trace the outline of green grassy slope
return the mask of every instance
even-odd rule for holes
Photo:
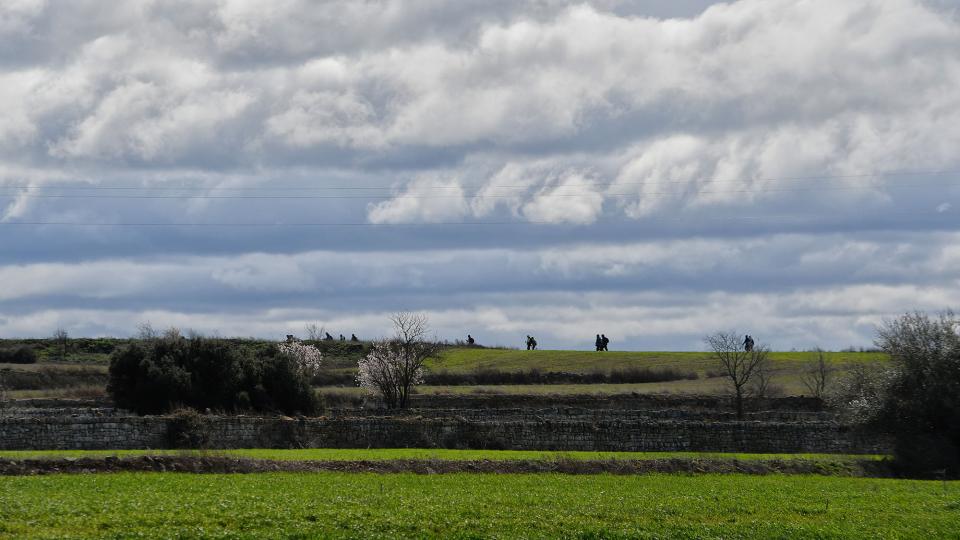
[[[609,475],[489,474],[414,475],[410,474],[276,473],[235,475],[158,473],[122,473],[94,475],[59,475],[0,478],[0,538],[99,538],[103,537],[186,538],[311,538],[315,537],[382,538],[413,537],[590,538],[958,538],[957,515],[960,510],[960,483],[800,476],[670,475],[613,476]]]
[[[439,359],[431,360],[427,365],[428,369],[456,372],[470,371],[478,369],[495,369],[507,371],[523,370],[536,368],[542,371],[589,372],[596,370],[606,371],[631,367],[672,368],[701,372],[716,369],[716,362],[708,352],[610,352],[543,350],[531,351],[521,350],[456,348],[446,350]],[[883,362],[888,358],[882,353],[867,353],[829,352],[825,356],[832,365],[839,366],[855,362]],[[804,365],[815,359],[815,352],[773,352],[770,357],[778,368],[793,368]]]
[[[726,381],[719,374],[718,362],[707,352],[607,352],[579,351],[479,349],[458,348],[445,351],[442,356],[427,363],[427,369],[454,373],[488,369],[511,371],[535,369],[542,371],[563,371],[584,373],[636,367],[656,370],[669,368],[698,374],[699,379],[639,384],[578,384],[531,386],[513,386],[503,385],[479,387],[420,387],[420,393],[494,393],[517,394],[533,393],[576,394],[611,394],[637,392],[643,393],[712,394],[724,392]],[[817,358],[813,352],[772,352],[771,356],[774,387],[785,395],[798,395],[809,393],[802,382],[801,374]],[[836,369],[835,376],[841,376],[854,364],[873,364],[889,362],[888,358],[884,353],[828,352],[825,359]]]

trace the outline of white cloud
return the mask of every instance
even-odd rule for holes
[[[543,187],[533,196],[532,200],[524,205],[522,211],[523,215],[530,220],[536,222],[589,224],[595,221],[602,211],[603,197],[596,188],[594,180],[581,174],[573,173]]]
[[[468,207],[463,190],[457,178],[443,178],[430,175],[420,177],[409,183],[396,198],[376,204],[371,203],[368,207],[368,216],[371,223],[401,223],[413,221],[432,223],[458,220],[467,213]]]
[[[502,335],[536,327],[560,340],[596,319],[623,336],[681,335],[684,329],[730,321],[783,333],[797,344],[822,331],[836,343],[854,339],[835,329],[849,323],[862,338],[866,322],[898,305],[928,307],[955,282],[957,238],[942,233],[957,195],[957,174],[940,174],[938,185],[875,173],[960,169],[960,23],[947,2],[911,0],[816,1],[742,0],[701,9],[706,2],[681,2],[694,18],[654,19],[667,3],[545,0],[316,2],[284,0],[269,5],[249,0],[152,0],[106,3],[96,0],[9,0],[0,6],[0,181],[2,220],[127,222],[270,223],[362,222],[379,225],[336,233],[235,228],[0,228],[2,318],[54,325],[60,312],[84,329],[80,316],[101,316],[112,329],[139,313],[156,312],[172,323],[242,333],[273,332],[324,312],[276,312],[301,297],[376,293],[384,304],[429,303],[436,290],[452,305],[429,305],[452,333],[456,324],[478,324]],[[30,199],[21,185],[47,186],[42,194],[76,194],[49,185],[128,185],[201,195],[290,194],[293,199]],[[393,228],[389,224],[473,221],[540,221],[583,227],[507,229]],[[740,229],[713,218],[794,215],[814,216],[802,222],[775,220]],[[382,191],[342,188],[391,185],[388,200],[308,199],[315,194],[372,195]],[[259,315],[231,314],[227,308],[173,309],[165,302],[195,302],[259,309]],[[527,307],[498,307],[492,298],[528,290]],[[386,310],[366,306],[343,316],[369,325]],[[637,303],[608,311],[601,305],[620,295]],[[677,298],[642,296],[653,287],[674,290]],[[793,316],[790,303],[806,298],[805,313]],[[639,223],[619,228],[608,225],[624,215]],[[78,299],[110,308],[76,310]],[[838,297],[856,307],[841,314]],[[871,231],[880,228],[891,237],[879,241]],[[149,249],[154,259],[130,257]],[[103,190],[85,194],[138,194]],[[759,290],[744,296],[745,282]]]

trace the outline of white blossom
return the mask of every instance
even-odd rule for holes
[[[294,342],[280,342],[277,346],[280,353],[294,360],[299,370],[304,376],[309,377],[315,376],[321,367],[323,359],[322,353],[315,347],[311,345],[306,345],[300,342],[292,341]]]

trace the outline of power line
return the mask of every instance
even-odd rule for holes
[[[318,200],[331,199],[335,200],[412,199],[457,199],[466,198],[513,199],[521,195],[405,195],[401,194],[361,195],[150,195],[82,194],[37,194],[33,193],[11,194],[0,193],[0,198],[65,199],[138,199],[171,200],[201,199],[252,200]],[[581,197],[591,195],[601,195],[607,198],[685,196],[704,194],[729,194],[795,192],[845,191],[875,190],[879,186],[821,186],[797,188],[761,188],[730,190],[698,190],[620,193],[606,193],[594,191],[570,192],[566,191],[559,193],[554,192],[538,193],[539,197]],[[949,187],[957,184],[952,182],[944,186]],[[937,186],[943,187],[944,183]]]
[[[539,226],[544,225],[578,227],[602,224],[620,224],[638,226],[651,222],[673,222],[694,221],[689,217],[669,216],[659,216],[628,221],[624,220],[599,220],[582,224],[567,222],[543,221],[480,221],[400,223],[340,222],[274,223],[226,222],[212,223],[136,222],[114,223],[37,221],[0,222],[0,226],[60,226],[83,227],[131,227],[154,228],[199,227],[273,228],[326,227],[358,227],[381,228],[411,227],[462,226]],[[696,220],[707,221],[784,221],[800,219],[821,222],[829,216],[822,214],[811,214],[777,214],[746,216],[696,216]],[[953,218],[957,217],[958,212],[920,211],[884,211],[877,217],[900,216],[939,216]]]
[[[292,186],[246,187],[196,186],[156,187],[121,185],[100,185],[84,186],[57,184],[40,185],[19,183],[0,185],[3,189],[44,190],[90,190],[95,191],[116,190],[157,191],[204,191],[208,190],[231,191],[306,191],[329,190],[333,191],[348,190],[394,190],[398,186],[318,186],[312,185],[296,187]],[[959,170],[902,171],[898,172],[850,174],[842,175],[824,175],[720,179],[716,177],[699,179],[698,185],[739,183],[747,180],[755,182],[797,182],[813,180],[828,180],[866,178],[922,176],[935,176],[960,174]],[[583,180],[583,184],[593,185],[640,186],[648,185],[689,184],[694,183],[696,179],[678,180],[669,180],[634,182],[614,182],[599,180]],[[535,185],[489,185],[482,183],[465,183],[451,186],[430,186],[427,190],[442,190],[472,188],[505,189],[530,189],[539,187]]]

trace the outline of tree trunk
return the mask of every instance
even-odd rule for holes
[[[742,390],[739,386],[736,390],[735,402],[737,415],[737,420],[742,420],[744,415],[743,404],[743,399]]]

